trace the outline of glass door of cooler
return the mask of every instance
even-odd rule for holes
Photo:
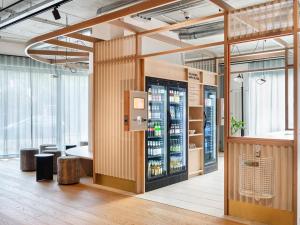
[[[166,86],[162,84],[160,86],[159,81],[155,82],[148,79],[147,85],[148,99],[148,128],[146,134],[146,144],[147,148],[146,153],[146,168],[147,180],[151,180],[153,179],[162,177],[167,175],[167,90]]]
[[[204,96],[205,100],[205,104],[204,117],[205,121],[204,126],[204,163],[206,170],[206,172],[210,172],[217,169],[217,159],[216,138],[216,100],[217,96],[216,89],[215,87],[205,86]]]
[[[186,170],[186,148],[187,142],[186,117],[187,119],[186,110],[186,106],[187,102],[186,95],[186,88],[174,87],[170,86],[168,90],[169,101],[168,114],[168,119],[169,141],[169,168],[170,174],[181,172]]]

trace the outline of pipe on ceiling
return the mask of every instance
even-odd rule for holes
[[[214,35],[221,34],[224,32],[224,22],[222,21],[218,21],[216,22],[209,23],[198,25],[192,26],[184,28],[173,30],[174,32],[178,33],[180,39],[183,40],[189,40],[201,38]]]
[[[24,0],[20,0],[18,1],[13,3],[5,7],[0,9],[0,12],[2,12],[20,3],[26,1]]]
[[[108,5],[106,5],[97,9],[97,15],[103,14],[109,12],[116,10],[129,5],[132,4],[136,4],[143,1],[144,0],[122,0],[115,2]]]

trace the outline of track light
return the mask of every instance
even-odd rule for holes
[[[52,13],[55,19],[55,20],[59,20],[61,17],[59,12],[57,8],[57,6],[53,9]]]

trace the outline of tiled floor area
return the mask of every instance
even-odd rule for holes
[[[220,156],[219,159],[219,170],[205,175],[194,177],[186,181],[182,182],[139,195],[137,197],[148,200],[154,201],[165,204],[206,214],[219,217],[223,217],[224,213],[224,157]]]

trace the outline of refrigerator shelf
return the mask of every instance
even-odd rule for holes
[[[170,155],[178,155],[182,154],[181,150],[180,152],[171,152],[170,150]]]
[[[160,174],[155,176],[148,177],[148,180],[153,180],[161,178],[165,176],[166,174],[167,173],[162,173],[164,174]]]
[[[161,158],[164,156],[162,155],[148,155],[148,159],[154,159]]]
[[[180,134],[171,134],[168,136],[172,137],[175,137],[182,136],[182,133],[178,133]]]
[[[182,104],[179,102],[170,102],[170,105],[180,106]]]
[[[165,136],[147,136],[148,139],[161,139]]]
[[[152,103],[157,104],[163,104],[165,102],[161,101],[151,100],[147,102],[150,104]]]

